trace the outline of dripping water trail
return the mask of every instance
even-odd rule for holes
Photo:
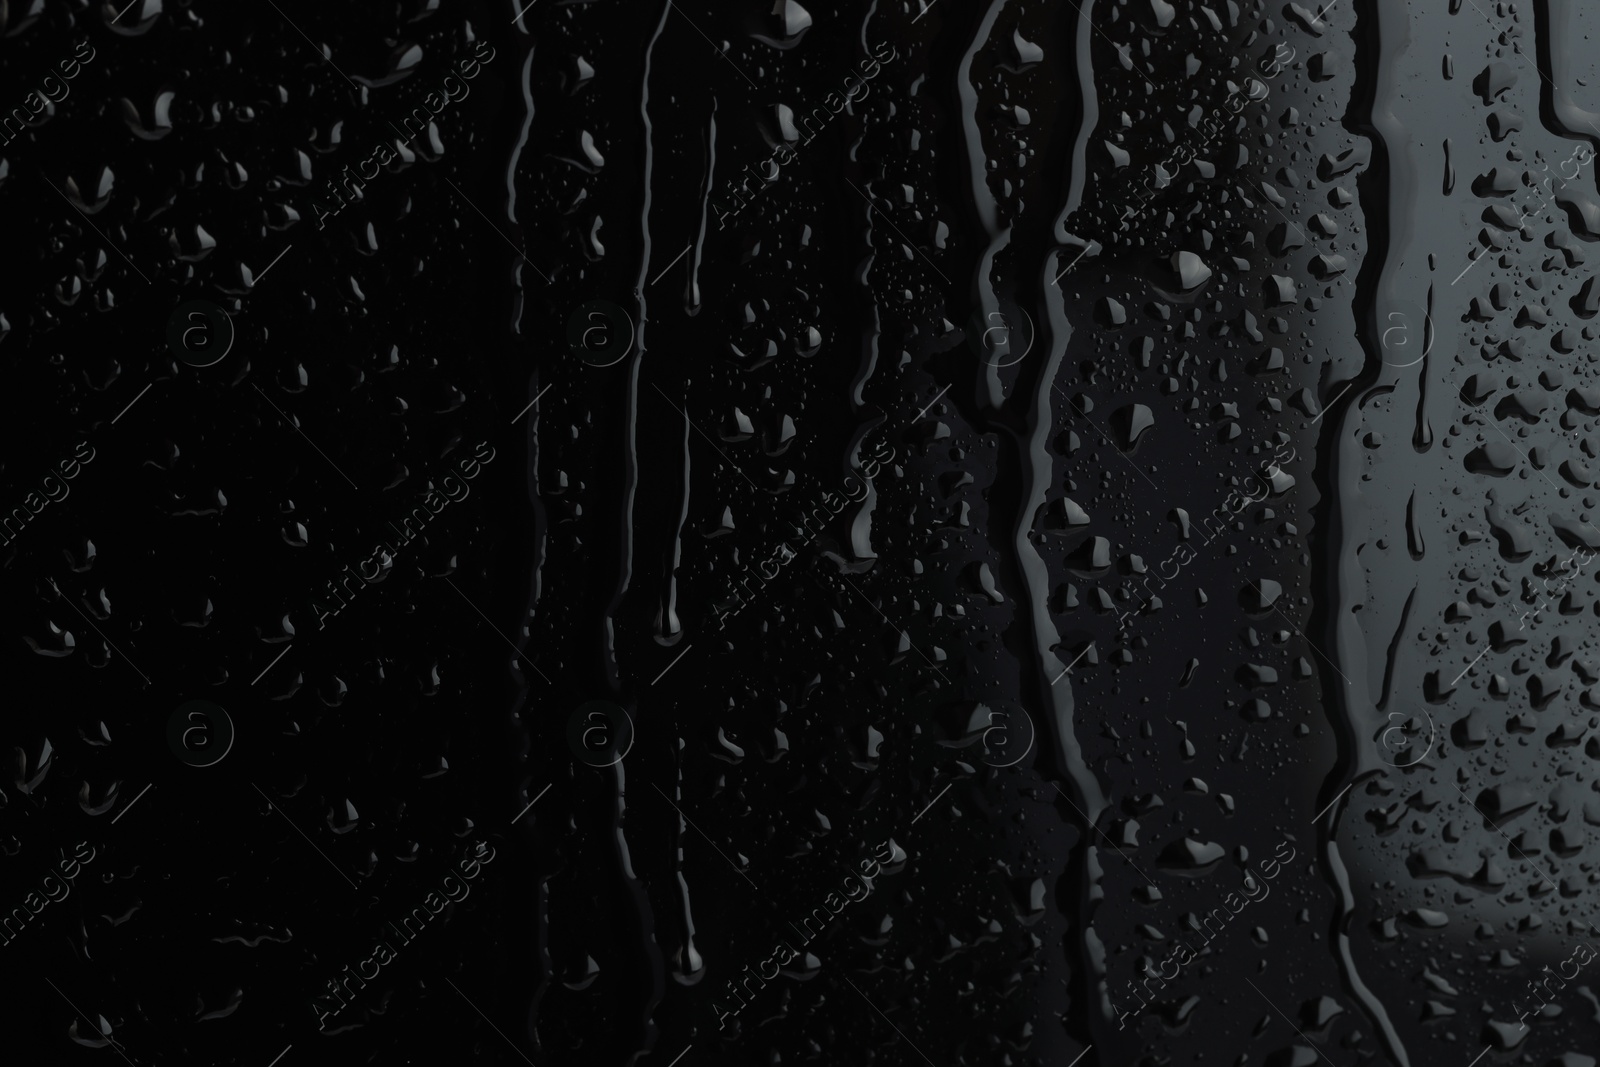
[[[1406,519],[1406,528],[1409,553],[1414,561],[1420,561],[1425,557],[1426,547],[1420,525],[1415,512],[1416,499],[1414,490],[1408,499]]]
[[[522,439],[526,518],[521,525],[530,544],[531,561],[521,596],[521,625],[511,627],[515,648],[526,656],[534,635],[533,620],[541,614],[544,568],[549,550],[548,537],[549,523],[539,481],[541,410],[533,403],[509,428]],[[543,1050],[539,1032],[542,1003],[555,978],[549,951],[550,937],[548,883],[539,879],[530,895],[525,887],[518,890],[535,901],[527,916],[517,918],[508,932],[510,938],[526,938],[534,948],[535,969],[525,1005],[523,1030],[536,1056]],[[510,113],[515,131],[503,165],[501,205],[503,231],[511,235],[520,232],[516,179],[536,113],[532,90],[534,43],[523,33],[507,49],[522,52],[517,77],[516,109]],[[536,772],[530,768],[527,754],[536,750],[525,710],[533,682],[518,670],[515,692],[508,705],[508,750],[517,764],[510,778],[518,784],[514,800],[520,808]],[[525,364],[528,342],[523,319],[529,303],[529,264],[519,255],[510,259],[510,303],[502,341],[508,366],[519,367]],[[530,401],[537,399],[545,389],[537,370],[523,386]],[[531,819],[515,830],[526,839],[537,833]],[[545,281],[533,277],[530,284],[544,287]]]
[[[1430,284],[1427,296],[1427,305],[1425,311],[1423,355],[1418,375],[1418,397],[1412,443],[1417,453],[1424,453],[1432,448],[1434,436],[1427,410],[1430,377],[1431,351],[1435,336],[1433,323],[1434,289]],[[1420,555],[1413,554],[1413,559],[1421,559]],[[1430,267],[1434,258],[1430,254]]]
[[[1360,206],[1366,218],[1369,244],[1357,278],[1353,309],[1362,360],[1349,393],[1361,395],[1386,372],[1379,335],[1380,304],[1396,307],[1405,269],[1402,258],[1412,227],[1405,211],[1418,189],[1406,151],[1406,133],[1394,114],[1398,60],[1408,41],[1407,11],[1384,0],[1360,0],[1356,5],[1355,64],[1358,74],[1343,123],[1350,135],[1367,139],[1371,147],[1371,167],[1357,178]],[[1363,539],[1368,504],[1360,498],[1362,458],[1358,444],[1359,402],[1347,401],[1342,411],[1328,414],[1317,449],[1318,463],[1313,479],[1321,496],[1316,526],[1323,540],[1313,575],[1323,593],[1314,609],[1312,631],[1321,635],[1338,666],[1339,676],[1324,674],[1321,682],[1340,751],[1319,795],[1323,804],[1341,794],[1354,781],[1382,766],[1367,736],[1370,732],[1370,695],[1340,681],[1344,678],[1367,679],[1367,642],[1355,614],[1366,594],[1357,548]],[[1331,942],[1345,986],[1378,1031],[1390,1057],[1404,1067],[1411,1061],[1382,1002],[1366,985],[1356,966],[1348,931],[1355,917],[1355,899],[1335,834],[1338,810],[1323,823],[1322,870],[1338,900]]]
[[[1389,645],[1381,694],[1376,706],[1378,711],[1386,712],[1391,699],[1396,667],[1402,642],[1418,588],[1414,585],[1403,606],[1402,611]]]
[[[635,289],[638,306],[634,351],[628,359],[624,420],[622,505],[616,519],[617,550],[615,587],[603,614],[602,668],[612,692],[621,692],[621,675],[615,648],[617,612],[632,582],[634,543],[633,530],[639,475],[638,443],[641,375],[645,355],[648,317],[646,288],[652,248],[651,214],[654,167],[653,124],[650,113],[650,82],[655,51],[672,8],[671,0],[664,0],[656,25],[644,49],[639,106],[641,133],[641,202],[639,210],[640,244]],[[651,1053],[659,1031],[652,1017],[665,992],[664,960],[654,932],[654,912],[647,891],[634,873],[623,825],[626,808],[625,776],[620,762],[607,777],[612,801],[608,830],[614,890],[633,942],[626,956],[627,987],[617,993],[627,1017],[618,1019],[614,1040],[617,1055],[606,1058],[631,1065]]]
[[[715,185],[716,143],[717,132],[716,117],[716,98],[712,97],[707,129],[703,136],[705,151],[704,178],[701,189],[701,206],[698,230],[694,241],[684,293],[685,313],[691,317],[697,316],[702,308],[699,279],[711,205],[711,195]]]
[[[1576,23],[1578,7],[1572,0],[1533,0],[1534,30],[1534,55],[1531,60],[1526,55],[1520,56],[1539,73],[1540,85],[1540,119],[1547,130],[1559,137],[1587,142],[1595,151],[1600,152],[1600,114],[1580,108],[1569,91],[1577,58],[1571,51],[1583,47],[1587,37]]]

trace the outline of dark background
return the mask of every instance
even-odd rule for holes
[[[1344,4],[1007,2],[857,7],[574,3],[261,4],[0,4],[0,109],[19,106],[84,38],[96,48],[61,102],[0,152],[2,510],[19,508],[81,440],[96,456],[2,548],[0,912],[11,913],[79,840],[97,849],[71,888],[3,946],[7,1051],[39,1062],[293,1064],[303,1062],[1030,1064],[1586,1063],[1600,1043],[1599,979],[1586,969],[1519,1030],[1529,981],[1599,938],[1587,827],[1600,826],[1590,572],[1575,577],[1515,644],[1530,589],[1594,530],[1584,257],[1597,232],[1593,168],[1543,201],[1532,173],[1589,143],[1587,15],[1572,5]],[[470,887],[320,1032],[312,1002],[482,840],[497,854]],[[727,983],[760,965],[861,859],[891,837],[907,857],[721,1029]],[[823,98],[883,40],[899,54],[724,230],[710,202]],[[496,53],[414,150],[319,230],[314,206],[484,40]],[[314,602],[483,441],[494,460],[324,626]],[[1265,858],[1293,851],[1281,874],[1124,1027],[1141,959],[1158,965]],[[223,707],[237,735],[223,760],[191,767],[167,737],[173,712],[193,699]],[[175,309],[197,299],[225,309],[236,335],[227,357],[201,369],[168,344]],[[794,525],[843,489],[881,439],[896,455],[813,541]],[[581,745],[590,701],[622,710],[633,743],[615,764]],[[1228,495],[1292,447],[1267,499],[1229,510]],[[583,347],[594,301],[624,348]],[[743,578],[748,602],[720,629],[714,609]],[[766,583],[754,577],[781,542],[799,554]],[[1183,252],[1210,271],[1197,285],[1173,266]],[[1167,577],[1187,526],[1196,558]]]

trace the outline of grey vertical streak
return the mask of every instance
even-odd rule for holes
[[[619,542],[617,585],[604,613],[603,656],[613,689],[620,688],[620,670],[616,660],[614,615],[631,585],[633,566],[633,518],[639,474],[638,446],[637,442],[641,371],[647,347],[646,338],[648,320],[646,288],[652,248],[650,226],[653,171],[653,124],[649,114],[650,96],[649,85],[654,52],[671,10],[671,0],[664,1],[658,22],[645,48],[640,86],[640,109],[642,155],[639,262],[634,291],[638,304],[634,353],[629,357],[625,404],[624,479],[620,489],[622,503],[618,534]]]
[[[1093,16],[1095,0],[1081,0],[1082,17],[1074,21],[1076,29],[1071,70],[1076,74],[1080,114],[1065,178],[1067,185],[1066,196],[1053,227],[1052,237],[1057,243],[1068,244],[1072,236],[1066,228],[1067,221],[1080,207],[1087,182],[1087,152],[1089,141],[1098,123],[1098,97],[1096,91],[1092,50],[1092,31],[1088,20]]]
[[[671,835],[673,877],[680,901],[681,945],[673,954],[674,980],[684,986],[697,985],[707,974],[705,963],[695,944],[696,929],[689,886],[684,873],[685,853],[683,845],[688,829],[685,817],[680,809],[674,808]],[[682,755],[683,743],[680,738],[677,744],[674,795],[682,799]]]
[[[1067,666],[1053,651],[1060,638],[1048,611],[1048,571],[1029,537],[1034,517],[1054,479],[1046,436],[1054,426],[1050,401],[1074,331],[1066,315],[1066,293],[1055,283],[1064,257],[1058,248],[1045,256],[1038,282],[1046,322],[1040,324],[1049,338],[1048,356],[1035,381],[1024,458],[1026,488],[1021,497],[1014,538],[1017,564],[1025,579],[1022,595],[1029,609],[1038,664],[1035,685],[1043,687],[1043,703],[1050,708],[1056,762],[1086,822],[1078,846],[1082,861],[1067,864],[1067,876],[1077,875],[1077,884],[1069,887],[1076,970],[1082,978],[1072,996],[1082,1004],[1080,1020],[1092,1030],[1097,1029],[1090,1005],[1090,982],[1097,986],[1100,1020],[1108,1024],[1114,1017],[1105,977],[1104,952],[1092,927],[1090,905],[1104,872],[1094,842],[1094,828],[1109,801],[1086,761],[1076,734],[1076,704],[1071,677],[1062,675]],[[1082,0],[1074,25],[1070,70],[1076,78],[1077,126],[1063,176],[1066,192],[1053,224],[1051,238],[1060,245],[1068,243],[1067,220],[1081,207],[1088,174],[1087,145],[1098,123],[1099,112],[1092,44],[1095,0]],[[1107,1062],[1102,1052],[1096,1062]]]
[[[1076,730],[1076,704],[1065,661],[1055,654],[1061,638],[1049,611],[1050,571],[1030,537],[1035,518],[1056,478],[1049,441],[1058,424],[1052,395],[1073,335],[1063,292],[1052,283],[1064,263],[1061,248],[1047,249],[1035,270],[999,266],[1015,235],[1028,236],[1020,221],[1002,229],[997,202],[988,184],[979,94],[971,75],[976,56],[989,45],[1005,1],[995,0],[987,6],[958,66],[955,84],[972,217],[987,239],[971,266],[970,290],[978,321],[986,324],[1001,307],[995,281],[998,268],[1006,286],[1018,286],[1018,301],[1042,306],[1039,345],[1045,356],[1000,369],[979,358],[973,370],[976,427],[1005,438],[1015,454],[1015,466],[1004,466],[993,489],[1014,513],[994,512],[994,546],[1005,557],[1001,569],[1016,588],[1020,700],[1039,712],[1041,770],[1064,778],[1062,790],[1076,811],[1063,814],[1068,823],[1085,822],[1071,858],[1066,858],[1055,896],[1062,908],[1071,988],[1061,992],[1074,1003],[1087,1004],[1090,978],[1104,954],[1090,929],[1088,904],[1100,868],[1091,845],[1092,830],[1108,805],[1104,790],[1087,763]],[[1090,24],[1087,15],[1074,23],[1075,46],[1070,68],[1077,81],[1078,126],[1062,183],[1069,189],[1067,202],[1059,207],[1052,235],[1060,242],[1065,219],[1078,209],[1086,182],[1086,146],[1098,112],[1093,77]],[[1087,1012],[1078,1012],[1077,1025],[1091,1025]]]
[[[674,850],[673,871],[674,883],[678,896],[679,928],[676,932],[679,946],[672,954],[673,978],[680,986],[696,985],[706,974],[705,964],[695,944],[696,925],[693,914],[693,902],[684,870],[683,837],[686,829],[682,814],[674,810],[673,846]],[[681,503],[673,540],[672,555],[666,579],[666,599],[662,610],[666,618],[657,620],[657,640],[663,643],[676,643],[682,632],[676,613],[677,569],[681,561],[683,533],[689,512],[691,490],[690,421],[684,417],[680,445],[682,480]],[[678,782],[675,791],[681,796],[682,766],[677,769]]]
[[[996,523],[1010,526],[1009,572],[1016,583],[1019,614],[1014,623],[1026,634],[1015,643],[1027,661],[1019,664],[1019,695],[1025,706],[1041,709],[1044,731],[1052,751],[1045,765],[1065,779],[1063,791],[1076,811],[1064,816],[1069,823],[1085,820],[1074,857],[1066,863],[1055,897],[1063,903],[1071,971],[1082,979],[1072,981],[1071,1000],[1086,1004],[1091,974],[1102,971],[1103,952],[1090,928],[1088,906],[1100,867],[1091,844],[1094,827],[1108,805],[1104,789],[1088,765],[1076,732],[1076,704],[1070,678],[1063,676],[1068,664],[1055,653],[1061,639],[1049,609],[1050,572],[1031,537],[1035,518],[1056,478],[1049,442],[1058,425],[1053,398],[1073,334],[1063,292],[1051,283],[1065,263],[1061,248],[1047,250],[1026,285],[1018,270],[1011,271],[1010,284],[1019,285],[1022,293],[1038,293],[1044,321],[1039,324],[1048,347],[1043,359],[1001,369],[980,358],[975,368],[975,389],[988,431],[1004,434],[1016,451],[1013,515],[995,514]],[[1001,305],[993,282],[998,260],[1010,246],[1016,223],[1001,230],[998,207],[987,182],[978,93],[970,78],[974,57],[988,44],[1005,2],[996,0],[987,9],[961,61],[956,85],[974,216],[989,239],[973,267],[972,290],[980,322],[987,323]],[[1079,207],[1085,183],[1086,143],[1097,113],[1090,41],[1093,30],[1086,16],[1074,23],[1076,47],[1071,68],[1078,79],[1078,124],[1072,153],[1066,160],[1068,197],[1056,217],[1055,231]],[[1079,1025],[1090,1025],[1087,1011],[1078,1015]]]
[[[1057,758],[1075,793],[1073,800],[1089,819],[1089,832],[1108,802],[1101,786],[1085,762],[1073,728],[1075,709],[1070,677],[1059,677],[1066,666],[1052,651],[1060,639],[1048,609],[1048,571],[1028,535],[1035,516],[1055,478],[1047,440],[1055,425],[1050,398],[1073,334],[1062,290],[1051,284],[1063,265],[1060,250],[1047,254],[1038,281],[1043,297],[1049,341],[1048,357],[1035,380],[1026,421],[1025,488],[1013,536],[1018,563],[1027,578],[1024,591],[1029,606],[1040,670],[1038,675],[1056,724]],[[1054,236],[1060,241],[1066,219],[1080,207],[1086,182],[1086,149],[1099,115],[1091,45],[1094,0],[1083,0],[1083,18],[1075,20],[1076,36],[1072,69],[1076,72],[1080,116],[1066,176],[1067,195],[1054,224]]]
[[[1387,712],[1395,681],[1396,667],[1412,609],[1417,593],[1415,584],[1407,596],[1388,648],[1381,692],[1376,708],[1380,712]]]
[[[849,393],[852,407],[858,416],[863,413],[865,388],[878,367],[881,332],[881,313],[873,298],[869,275],[876,257],[871,244],[873,233],[873,212],[863,200],[863,239],[867,249],[852,279],[857,290],[869,304],[865,313],[869,320],[860,342],[860,359]],[[853,560],[871,560],[877,558],[871,546],[872,517],[876,509],[877,494],[873,479],[861,476],[866,488],[866,496],[848,510],[853,512],[846,521],[849,532],[848,550]],[[867,419],[856,427],[847,454],[846,466],[853,472],[861,469],[860,450],[867,437],[886,420],[881,417]]]
[[[1431,418],[1428,412],[1431,351],[1435,333],[1432,320],[1434,304],[1434,287],[1429,285],[1425,310],[1423,346],[1424,354],[1418,366],[1418,396],[1412,442],[1417,452],[1421,453],[1430,450],[1434,442]],[[1446,196],[1451,191],[1446,189]]]
[[[517,625],[517,647],[524,651],[532,638],[527,624],[537,610],[542,594],[543,566],[548,552],[547,533],[549,527],[540,492],[538,435],[540,423],[540,410],[535,404],[524,417],[526,421],[524,429],[527,497],[535,516],[535,531],[526,610]],[[513,229],[517,223],[516,175],[528,138],[535,112],[531,86],[534,49],[530,45],[524,58],[519,77],[521,115],[504,173],[506,219]],[[511,328],[514,335],[523,334],[522,314],[528,304],[524,271],[528,264],[520,257],[513,259],[513,306],[511,310]],[[529,402],[541,394],[541,377],[536,370],[527,387]],[[535,275],[535,285],[545,283]]]
[[[976,267],[972,285],[980,321],[988,324],[990,315],[999,312],[999,303],[992,280],[995,258],[1010,244],[1010,227],[1003,232],[999,229],[998,206],[988,185],[983,128],[978,116],[980,103],[977,90],[970,79],[974,58],[987,44],[995,23],[1005,6],[1005,0],[992,0],[956,70],[955,86],[960,105],[960,126],[970,186],[971,208],[989,241]],[[998,408],[1004,404],[1004,390],[998,368],[989,365],[988,361],[980,361],[977,373],[987,394],[987,407]]]
[[[647,313],[645,287],[648,281],[651,248],[650,219],[653,173],[653,124],[650,117],[650,82],[654,52],[671,10],[671,0],[665,0],[656,26],[644,50],[640,87],[640,108],[642,155],[639,264],[634,291],[638,301],[635,348],[628,365],[625,424],[623,499],[618,529],[617,585],[604,613],[603,658],[614,691],[621,688],[620,670],[616,660],[614,616],[631,583],[634,550],[633,519],[639,472],[638,443],[639,385],[646,348]],[[618,762],[611,780],[614,801],[610,823],[616,874],[629,901],[637,939],[637,952],[630,963],[641,989],[638,1000],[624,1009],[632,1012],[634,1027],[618,1039],[631,1048],[625,1062],[631,1065],[652,1052],[658,1030],[652,1018],[665,993],[665,965],[654,931],[654,912],[648,892],[635,875],[623,825],[626,808],[625,769]]]
[[[1348,930],[1356,905],[1349,875],[1334,835],[1331,831],[1323,846],[1323,868],[1336,892],[1338,909],[1335,944],[1335,954],[1348,989],[1361,1006],[1374,1020],[1391,1057],[1402,1067],[1410,1067],[1409,1057],[1381,1002],[1360,977],[1354,958]]]
[[[1350,776],[1357,778],[1382,769],[1374,748],[1364,743],[1377,719],[1368,675],[1372,660],[1358,614],[1368,606],[1381,611],[1384,605],[1368,605],[1359,553],[1377,502],[1359,489],[1359,479],[1348,473],[1362,470],[1359,426],[1365,421],[1361,403],[1376,379],[1391,389],[1400,380],[1418,377],[1417,369],[1392,367],[1381,361],[1382,346],[1377,337],[1381,306],[1390,293],[1406,294],[1403,257],[1416,190],[1414,173],[1408,184],[1404,151],[1406,135],[1392,111],[1395,51],[1387,46],[1393,30],[1385,24],[1376,34],[1385,44],[1371,61],[1376,83],[1368,114],[1354,118],[1351,125],[1372,138],[1372,203],[1363,185],[1362,207],[1369,212],[1371,240],[1355,296],[1356,341],[1363,357],[1363,367],[1344,404],[1328,414],[1330,442],[1325,442],[1329,513],[1336,588],[1329,591],[1332,661],[1353,682],[1347,686],[1337,679],[1329,687],[1334,718],[1349,725],[1355,739]],[[1384,21],[1382,2],[1365,7],[1360,17]],[[1345,781],[1324,783],[1324,792],[1330,797]],[[1400,216],[1394,232],[1386,228],[1384,216]],[[1403,38],[1404,10],[1388,18],[1400,21]],[[1325,382],[1323,388],[1334,392],[1339,386]]]
[[[691,425],[685,415],[682,454],[682,488],[678,518],[674,529],[671,554],[663,580],[663,596],[655,620],[655,638],[661,644],[674,644],[681,637],[682,627],[676,613],[677,589],[677,571],[682,559],[683,533],[689,512],[691,466],[689,443]],[[712,192],[715,185],[716,138],[716,102],[713,97],[705,138],[705,164],[701,188],[701,208],[699,226],[689,258],[689,278],[684,289],[684,310],[690,316],[697,315],[701,309],[698,280]]]
[[[986,235],[993,240],[998,232],[998,207],[988,189],[981,127],[977,115],[977,93],[971,82],[971,68],[977,53],[987,44],[994,25],[1005,5],[1005,0],[992,0],[957,68],[955,79],[961,105],[961,131],[965,146],[969,180],[971,184],[975,210]]]
[[[534,49],[530,45],[524,57],[518,83],[520,91],[521,119],[509,156],[504,176],[505,186],[505,216],[514,228],[517,223],[517,194],[515,186],[517,168],[527,143],[535,110],[531,86]],[[515,300],[512,312],[512,328],[515,333],[522,333],[522,310],[527,306],[526,293],[522,281],[522,272],[527,263],[519,256],[512,264],[516,273]]]
[[[1556,46],[1558,42],[1579,39],[1580,30],[1575,24],[1576,4],[1571,0],[1532,0],[1535,19],[1535,54],[1533,60],[1541,77],[1540,118],[1546,128],[1559,136],[1583,140],[1600,151],[1600,114],[1584,110],[1575,103],[1565,86],[1572,85],[1568,51]]]
[[[867,33],[867,29],[872,19],[875,15],[878,7],[877,0],[871,0],[862,16],[858,41],[863,52],[870,53],[870,43]]]
[[[1054,381],[1062,366],[1074,331],[1065,314],[1065,298],[1059,294],[1046,302],[1050,346],[1048,356],[1035,381],[1021,441],[1023,491],[1012,537],[1016,562],[1025,579],[1021,594],[1027,606],[1036,659],[1035,683],[1039,688],[1043,704],[1051,709],[1055,735],[1057,763],[1067,777],[1074,794],[1073,799],[1087,819],[1086,833],[1091,834],[1108,801],[1103,789],[1085,761],[1075,730],[1075,703],[1070,676],[1061,676],[1068,666],[1053,651],[1061,639],[1048,609],[1049,571],[1030,536],[1037,515],[1055,478],[1048,440],[1056,425],[1052,402]],[[1062,268],[1060,252],[1050,252],[1043,263],[1039,281],[1044,285]]]
[[[535,1055],[541,1053],[542,1045],[538,1032],[539,1008],[545,992],[549,989],[554,969],[550,953],[549,923],[550,903],[550,893],[548,880],[542,880],[537,883],[534,928],[534,951],[539,967],[540,980],[535,987],[524,1015],[524,1032],[529,1039]]]
[[[861,358],[849,392],[853,409],[859,412],[864,404],[864,392],[877,367],[881,334],[881,316],[876,303],[872,303],[872,290],[869,279],[870,270],[876,258],[873,244],[873,213],[867,209],[862,226],[863,244],[866,249],[852,280],[857,290],[864,294],[870,305],[871,324],[862,339]],[[877,3],[873,0],[862,18],[859,35],[862,51],[870,54],[867,28],[876,11]],[[850,149],[849,158],[855,161],[857,152],[865,137],[864,123]],[[852,465],[859,459],[859,435],[850,454]]]
[[[1383,619],[1411,611],[1411,602],[1370,601],[1359,548],[1373,536],[1371,526],[1381,524],[1387,495],[1375,483],[1363,491],[1362,406],[1374,387],[1422,390],[1423,363],[1401,368],[1384,362],[1380,331],[1389,308],[1420,305],[1431,283],[1430,234],[1418,235],[1415,220],[1422,202],[1421,143],[1394,112],[1401,95],[1400,64],[1411,44],[1408,7],[1383,0],[1365,0],[1357,16],[1366,33],[1357,33],[1357,69],[1368,71],[1356,88],[1346,126],[1351,134],[1371,139],[1371,169],[1360,181],[1360,204],[1368,222],[1369,245],[1356,287],[1354,314],[1363,366],[1341,409],[1329,414],[1318,482],[1328,488],[1328,551],[1333,554],[1327,613],[1332,659],[1339,673],[1324,680],[1331,718],[1347,748],[1321,795],[1331,797],[1348,783],[1385,770],[1373,739],[1384,720],[1377,709],[1384,685],[1370,673],[1388,659],[1368,646],[1392,631]],[[1357,905],[1338,840],[1336,811],[1323,846],[1322,869],[1338,900],[1333,943],[1343,982],[1377,1030],[1392,1060],[1409,1067],[1410,1059],[1387,1009],[1359,974],[1349,933]],[[1355,363],[1352,352],[1337,367]],[[1441,131],[1428,129],[1427,140]]]
[[[619,1035],[624,1047],[631,1045],[625,1064],[630,1065],[651,1054],[658,1032],[652,1017],[665,992],[663,958],[654,933],[654,914],[648,891],[635,873],[623,825],[626,814],[626,770],[622,761],[610,767],[608,777],[614,799],[609,828],[613,846],[612,854],[622,893],[632,906],[631,918],[637,923],[638,954],[630,963],[636,969],[634,977],[648,989],[642,1000],[634,1009],[636,1029],[629,1033]]]
[[[699,223],[689,260],[689,270],[684,292],[685,312],[692,317],[698,315],[702,307],[699,278],[710,210],[710,203],[715,184],[716,142],[717,131],[716,120],[716,99],[712,97],[712,106],[705,135],[705,163]]]
[[[523,612],[513,633],[516,647],[525,653],[533,638],[529,624],[540,607],[543,589],[543,568],[549,550],[547,513],[542,502],[539,481],[539,437],[541,413],[537,403],[523,417],[526,498],[534,516],[532,555]],[[550,894],[547,880],[538,879],[532,919],[532,947],[537,966],[523,1017],[523,1032],[537,1055],[542,1050],[538,1026],[542,1001],[554,982],[554,968],[550,953]],[[535,48],[528,42],[518,76],[520,119],[506,160],[504,174],[504,215],[511,233],[517,225],[517,174],[536,111],[532,93],[532,62]],[[522,316],[528,304],[526,279],[531,275],[533,285],[545,284],[535,273],[525,273],[526,261],[520,256],[512,258],[512,301],[509,326],[513,337],[524,336]],[[537,397],[542,388],[537,368],[526,387],[529,401]],[[532,682],[521,685],[512,706],[522,709]],[[529,819],[518,832],[530,841],[537,832]],[[520,747],[525,772],[531,747],[525,739]],[[527,737],[522,715],[518,715],[518,729]],[[530,780],[525,776],[521,788]]]
[[[1025,604],[1034,648],[1032,685],[1041,706],[1049,707],[1056,766],[1066,778],[1071,801],[1084,816],[1084,832],[1079,842],[1082,862],[1068,864],[1064,880],[1077,879],[1061,897],[1075,903],[1066,909],[1072,919],[1074,963],[1087,988],[1090,975],[1098,975],[1101,1009],[1108,1023],[1113,1016],[1104,978],[1104,951],[1097,947],[1088,905],[1101,870],[1094,842],[1095,827],[1109,800],[1086,760],[1076,733],[1076,703],[1070,676],[1063,676],[1068,664],[1054,654],[1061,637],[1051,618],[1048,604],[1050,573],[1030,537],[1033,523],[1055,478],[1048,440],[1054,428],[1053,387],[1074,332],[1065,314],[1065,296],[1058,290],[1045,300],[1050,346],[1048,356],[1036,379],[1025,424],[1025,436],[1019,445],[1024,486],[1013,532],[1014,559],[1023,579],[1019,599]],[[1059,250],[1046,255],[1039,278],[1040,287],[1046,287],[1062,266]],[[1029,684],[1024,673],[1021,692],[1026,695]]]
[[[676,614],[677,584],[677,572],[682,559],[683,533],[689,513],[691,486],[690,436],[692,425],[685,416],[682,427],[680,461],[682,484],[679,510],[673,532],[671,554],[664,577],[662,603],[658,608],[655,623],[655,639],[664,644],[675,644],[682,634],[682,626]]]
[[[865,250],[852,279],[856,290],[866,305],[858,365],[849,390],[849,397],[854,414],[861,415],[865,402],[865,390],[879,367],[882,327],[881,310],[875,301],[869,278],[876,255],[872,240],[874,233],[872,212],[865,210],[862,224],[862,240]],[[876,510],[877,494],[871,479],[863,478],[866,488],[865,498],[851,508],[853,514],[846,520],[849,533],[848,551],[853,560],[870,560],[876,558],[871,546],[872,518]],[[857,425],[847,456],[847,467],[852,471],[860,469],[860,451],[862,443],[884,421],[880,416]],[[858,37],[863,53],[870,54],[868,28],[877,10],[877,2],[873,0],[862,15]],[[865,139],[865,120],[849,148],[849,158],[856,162],[859,149]]]

